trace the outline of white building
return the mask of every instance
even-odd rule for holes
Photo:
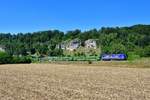
[[[96,40],[92,39],[87,40],[85,42],[85,46],[86,48],[90,48],[97,49],[97,44]]]
[[[73,51],[77,49],[81,46],[81,41],[79,39],[75,39],[75,40],[70,41],[66,49],[70,51]]]

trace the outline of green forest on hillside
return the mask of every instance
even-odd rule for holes
[[[124,53],[130,55],[136,55],[140,57],[150,57],[150,25],[133,25],[135,26],[127,27],[102,27],[100,30],[94,29],[87,31],[82,32],[81,30],[77,29],[73,31],[69,31],[66,33],[56,30],[41,31],[32,33],[20,33],[16,34],[6,33],[0,33],[0,45],[5,46],[6,51],[9,55],[13,55],[17,56],[20,55],[24,56],[38,54],[36,55],[43,56],[67,56],[63,54],[63,50],[59,49],[56,48],[56,45],[64,41],[69,40],[75,39],[77,38],[83,41],[90,39],[97,39],[99,44],[101,48],[101,53]]]

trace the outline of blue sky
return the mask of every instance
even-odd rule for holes
[[[136,24],[150,24],[150,8],[149,3],[150,5],[150,0],[0,0],[0,32],[10,32],[14,33],[23,32],[30,32],[44,30],[54,29],[58,29],[62,31],[66,31],[76,29],[86,30],[94,28],[100,28],[103,26],[128,26]]]

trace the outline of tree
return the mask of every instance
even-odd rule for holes
[[[31,48],[30,51],[32,55],[36,53],[36,49],[35,48]]]
[[[144,48],[144,55],[142,56],[146,57],[150,57],[150,45]]]
[[[114,54],[112,53],[116,54],[121,53],[125,53],[126,54],[127,53],[126,49],[124,45],[120,43],[112,43],[108,46],[103,47],[102,51],[103,53],[107,53]]]
[[[54,50],[49,50],[48,55],[51,56],[63,56],[63,50],[61,49],[56,49]]]
[[[115,54],[122,53],[127,53],[126,50],[125,46],[123,44],[119,43],[112,43],[111,46],[111,51],[110,49],[111,53],[117,53]]]
[[[57,55],[56,52],[60,52],[62,51],[56,50],[56,45],[57,45],[64,41],[71,40],[77,38],[81,40],[82,42],[82,46],[84,46],[84,44],[85,40],[90,39],[97,39],[101,47],[103,52],[108,53],[133,52],[139,55],[146,57],[150,57],[148,52],[150,43],[150,25],[133,25],[135,26],[127,27],[104,27],[98,30],[97,29],[93,29],[88,31],[81,32],[81,30],[77,29],[78,30],[69,31],[66,33],[62,32],[58,30],[52,30],[42,31],[30,33],[20,33],[16,34],[6,33],[0,33],[0,45],[4,45],[6,48],[6,52],[11,55],[17,55],[15,56],[21,55],[25,56],[29,55],[26,53],[31,52],[32,55],[36,52],[40,54],[41,55],[49,55],[47,54],[53,55]]]

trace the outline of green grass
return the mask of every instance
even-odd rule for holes
[[[52,61],[49,63],[58,64],[68,64],[79,65],[83,65],[87,66],[91,65],[89,66],[93,65],[91,66],[97,66],[101,67],[102,66],[111,67],[115,67],[130,68],[150,68],[150,58],[142,58],[140,59],[133,60],[131,61],[132,60],[122,61],[94,61],[89,60],[85,61]],[[90,61],[90,63],[88,62]]]

